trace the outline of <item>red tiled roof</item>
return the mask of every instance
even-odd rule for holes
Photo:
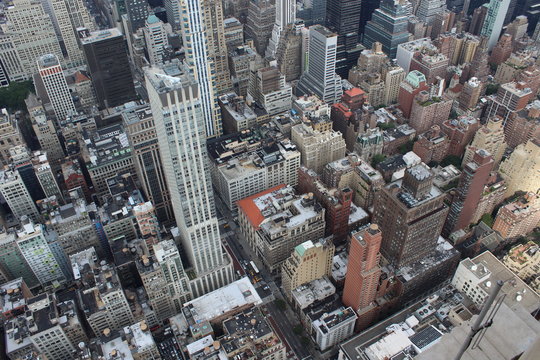
[[[237,201],[237,205],[240,211],[242,211],[247,217],[252,226],[257,229],[264,219],[264,217],[255,203],[254,200],[259,197],[270,193],[274,191],[282,188],[286,186],[285,184],[281,184],[256,194]]]

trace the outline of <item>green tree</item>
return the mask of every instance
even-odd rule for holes
[[[374,168],[378,164],[386,159],[386,156],[382,154],[377,154],[375,155],[374,155],[371,161],[371,164]]]
[[[294,332],[297,336],[298,335],[302,334],[303,330],[303,329],[302,325],[298,324],[294,326],[292,330],[293,330],[293,334]]]
[[[481,222],[483,222],[490,227],[492,227],[494,220],[491,214],[487,213],[489,214],[484,214],[481,218]]]
[[[453,165],[457,168],[461,168],[461,158],[458,156],[453,155],[449,155],[443,159],[440,164],[440,166],[444,167],[449,165]]]
[[[400,146],[399,147],[398,149],[401,154],[405,154],[413,150],[414,142],[413,140],[409,140],[408,142]]]
[[[25,81],[23,82],[12,82],[9,86],[0,88],[0,108],[7,108],[10,112],[21,110],[26,110],[26,105],[24,101],[30,92],[34,91],[33,85],[31,81]]]
[[[486,90],[485,94],[487,95],[491,95],[496,93],[497,92],[500,85],[498,84],[488,84],[486,88]]]
[[[393,123],[378,123],[377,126],[378,127],[382,130],[394,129],[397,126]]]

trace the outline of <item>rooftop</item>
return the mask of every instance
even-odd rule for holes
[[[315,302],[322,300],[332,295],[337,291],[335,287],[328,278],[324,277],[302,285],[293,290],[292,291],[292,297],[298,305],[300,309],[306,308]]]
[[[86,37],[82,37],[80,40],[83,45],[84,45],[105,40],[115,38],[124,35],[116,28],[112,28],[108,29],[91,32]]]
[[[210,321],[238,308],[248,305],[258,305],[263,302],[247,276],[228,285],[188,302],[183,305],[184,309],[184,313],[188,312],[193,318],[195,322],[207,320]]]
[[[83,134],[85,143],[89,154],[89,161],[87,165],[90,169],[108,164],[131,156],[131,148],[126,134],[121,124],[114,125],[99,129],[90,134],[86,132]]]

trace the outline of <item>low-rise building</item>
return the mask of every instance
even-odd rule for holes
[[[531,241],[530,241],[525,244],[519,244],[513,247],[503,259],[503,263],[523,280],[531,285],[536,292],[540,291],[537,280],[540,275],[540,250],[538,245]]]
[[[342,307],[324,315],[319,319],[315,320],[312,324],[313,328],[314,328],[315,340],[320,350],[323,351],[340,343],[351,336],[353,334],[355,323],[357,316],[351,307]]]

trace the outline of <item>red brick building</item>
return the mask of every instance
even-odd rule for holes
[[[449,145],[449,140],[445,133],[442,132],[439,125],[434,125],[431,129],[420,135],[419,135],[418,139],[414,144],[413,149],[414,153],[418,155],[424,163],[428,164],[433,161],[436,162],[440,162],[447,156]]]
[[[440,129],[448,136],[449,142],[449,146],[447,155],[452,155],[460,157],[464,154],[465,148],[472,140],[476,132],[480,126],[480,122],[476,118],[467,116],[462,116],[457,119],[449,119],[443,122]]]
[[[398,95],[398,101],[399,107],[402,111],[405,118],[409,118],[411,115],[411,111],[413,104],[413,102],[417,94],[421,92],[429,89],[427,84],[425,75],[419,71],[410,71],[405,80],[401,83]]]

